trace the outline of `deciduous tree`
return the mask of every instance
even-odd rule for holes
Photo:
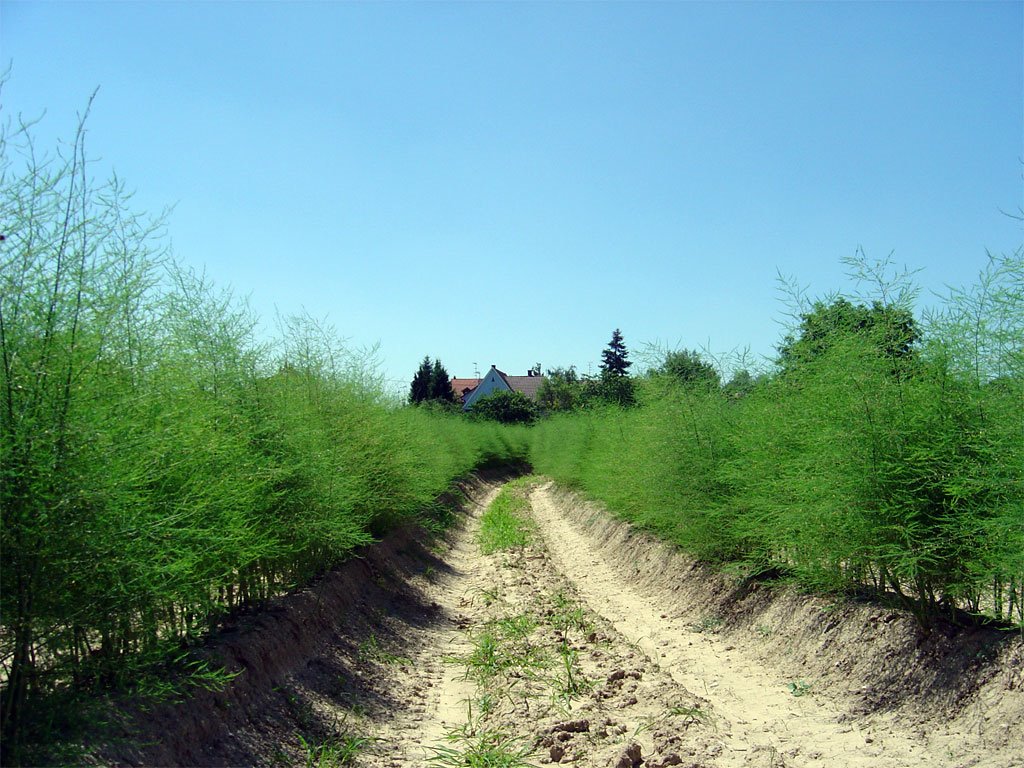
[[[874,301],[870,306],[852,303],[843,296],[828,302],[816,301],[809,312],[803,313],[795,334],[787,334],[779,348],[779,361],[784,371],[789,371],[819,357],[841,340],[855,334],[870,341],[882,355],[892,360],[894,366],[901,367],[912,358],[922,334],[910,310],[900,306]]]
[[[573,366],[566,368],[560,368],[548,369],[547,374],[538,391],[537,395],[539,407],[546,411],[570,411],[580,406],[583,402],[584,392],[583,382]]]
[[[684,386],[712,390],[717,389],[720,384],[720,379],[717,369],[705,360],[698,352],[682,349],[667,352],[663,363],[655,372],[668,377]]]

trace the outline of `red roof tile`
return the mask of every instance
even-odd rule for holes
[[[532,400],[536,400],[537,393],[541,385],[544,380],[544,376],[505,376],[505,378],[511,388],[515,391],[521,392]]]
[[[544,376],[509,376],[499,369],[495,369],[513,391],[521,392],[532,400],[536,400],[536,396],[541,384],[544,380]],[[453,377],[450,382],[456,397],[459,402],[482,382],[483,378],[461,378]]]
[[[457,378],[453,377],[451,380],[451,385],[457,401],[461,402],[463,397],[478,386],[482,379],[476,378]]]

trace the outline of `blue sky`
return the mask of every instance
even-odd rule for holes
[[[493,363],[515,375],[532,365],[594,367],[616,326],[636,355],[646,343],[770,355],[783,330],[776,275],[792,275],[814,295],[852,289],[840,260],[858,251],[917,269],[925,300],[946,285],[971,284],[988,257],[1021,247],[1022,225],[1001,212],[1021,209],[1024,148],[1023,3],[107,3],[13,2],[0,1],[0,59],[13,69],[2,94],[5,115],[45,116],[36,133],[44,147],[73,134],[75,115],[98,86],[87,144],[98,177],[113,169],[137,191],[134,207],[155,212],[173,204],[167,230],[177,257],[248,299],[271,331],[275,312],[324,315],[356,348],[380,343],[380,365],[396,388],[406,388],[422,356],[440,357],[452,375],[469,376]]]

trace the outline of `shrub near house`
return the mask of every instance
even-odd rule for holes
[[[464,412],[470,410],[479,402],[497,392],[519,393],[525,400],[535,406],[537,394],[546,379],[540,374],[540,364],[531,369],[526,376],[511,376],[493,366],[482,379],[465,379],[453,378],[451,382],[456,398],[461,400]]]
[[[500,390],[479,399],[475,404],[472,411],[473,417],[493,420],[505,424],[529,424],[536,420],[539,410],[537,404],[521,392],[515,391]]]

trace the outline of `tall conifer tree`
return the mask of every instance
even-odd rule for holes
[[[439,359],[435,360],[431,371],[430,384],[430,399],[453,403],[455,399],[449,375]]]
[[[628,359],[628,352],[624,344],[620,329],[616,328],[607,347],[602,353],[602,362],[600,366],[603,378],[612,377],[624,377],[628,375],[628,368],[633,364]]]
[[[422,402],[430,398],[431,392],[431,380],[433,372],[433,368],[429,356],[426,356],[421,363],[411,383],[409,399],[410,403],[415,404]]]
[[[411,383],[409,399],[410,403],[416,404],[430,400],[437,400],[450,403],[455,401],[454,393],[451,387],[450,376],[439,359],[432,361],[427,355],[421,363]]]

